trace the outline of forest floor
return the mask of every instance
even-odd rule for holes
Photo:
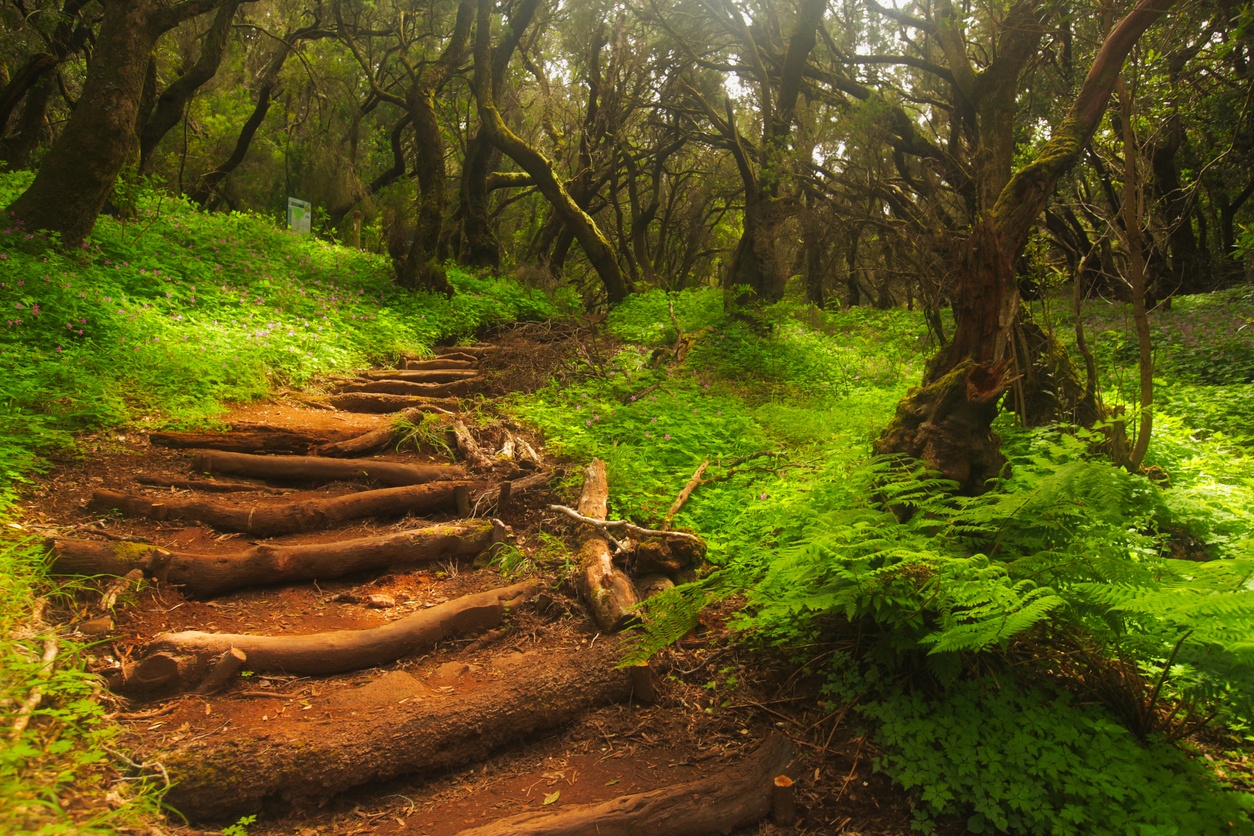
[[[873,769],[874,746],[841,714],[828,713],[816,688],[776,657],[744,647],[724,624],[727,610],[706,611],[697,630],[650,661],[655,700],[614,685],[622,638],[598,633],[573,584],[577,547],[590,531],[548,508],[575,501],[552,488],[588,463],[556,460],[536,437],[495,410],[499,395],[539,388],[580,343],[569,335],[524,327],[498,331],[462,362],[477,373],[465,397],[438,403],[465,423],[487,458],[468,462],[453,438],[443,450],[439,432],[422,434],[423,444],[388,444],[370,461],[449,465],[451,452],[472,484],[472,516],[500,518],[512,547],[459,558],[440,555],[340,577],[238,588],[215,596],[190,596],[163,579],[160,561],[147,564],[152,578],[123,585],[109,578],[91,582],[46,618],[74,624],[96,643],[92,666],[130,695],[103,694],[136,769],[170,782],[168,830],[189,835],[234,825],[236,834],[454,834],[526,812],[550,814],[707,778],[744,760],[776,733],[790,740],[799,814],[795,825],[781,828],[760,814],[736,833],[901,833],[910,829],[912,800]],[[336,481],[318,486],[205,475],[193,465],[193,451],[156,445],[142,431],[108,431],[82,439],[79,456],[59,462],[25,492],[23,525],[53,537],[92,541],[111,548],[124,541],[236,563],[258,543],[282,547],[381,537],[462,518],[450,504],[422,515],[367,517],[261,540],[159,510],[189,500],[255,508],[348,495],[371,485]],[[158,635],[179,631],[281,636],[373,629],[474,594],[531,580],[540,584],[496,626],[447,635],[422,651],[327,676],[244,670],[213,693],[195,693],[204,671],[156,685],[133,678]],[[232,430],[307,440],[310,448],[393,426],[394,415],[331,408],[326,394],[287,392],[235,409],[221,421]],[[100,511],[92,496],[105,489],[157,503],[147,516]],[[535,485],[513,493],[504,511],[496,508],[500,484]],[[711,685],[734,678],[738,683],[731,700]],[[530,462],[518,453],[522,440],[539,454]],[[552,535],[566,542],[566,554],[554,554]],[[526,575],[511,574],[515,562],[534,567]],[[522,832],[509,824],[494,832]]]

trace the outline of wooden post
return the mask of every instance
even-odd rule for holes
[[[633,700],[645,705],[653,705],[657,698],[656,689],[648,662],[635,665],[628,669],[630,674],[633,692]]]
[[[508,513],[511,498],[512,488],[512,482],[507,481],[501,484],[497,504],[497,516],[502,518]]]
[[[772,816],[776,825],[782,827],[790,827],[795,824],[797,816],[794,785],[794,781],[786,775],[782,774],[774,777],[772,792]]]
[[[227,685],[243,668],[247,660],[246,654],[237,648],[231,647],[221,655],[195,692],[204,695],[215,693]]]

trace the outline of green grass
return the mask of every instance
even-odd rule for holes
[[[1072,624],[1144,661],[1152,677],[1190,616],[1186,605],[1217,580],[1162,560],[1185,534],[1239,568],[1254,554],[1254,462],[1236,442],[1242,424],[1242,334],[1221,344],[1222,371],[1198,367],[1188,343],[1194,311],[1244,311],[1232,299],[1184,301],[1159,321],[1161,393],[1168,404],[1176,391],[1194,411],[1162,409],[1148,460],[1170,475],[1167,491],[1091,459],[1087,444],[1056,428],[1025,432],[1004,421],[999,426],[1017,474],[981,501],[950,503],[932,487],[908,500],[909,484],[872,460],[869,448],[908,386],[917,382],[930,349],[922,317],[902,311],[821,311],[787,304],[727,317],[717,290],[634,296],[610,315],[609,327],[622,346],[606,366],[514,402],[513,410],[545,431],[550,448],[580,461],[599,455],[609,466],[611,514],[656,526],[699,463],[709,459],[707,477],[725,474],[727,462],[760,450],[783,451],[787,466],[756,459],[760,467],[699,488],[676,520],[709,540],[712,575],[666,594],[646,608],[636,659],[687,632],[704,603],[745,590],[749,604],[736,623],[748,639],[787,649],[850,635],[832,624],[847,618],[858,638],[813,673],[826,681],[833,710],[858,695],[885,753],[878,765],[920,798],[918,828],[959,817],[972,828],[1016,832],[1217,832],[1248,825],[1243,796],[1229,792],[1206,763],[1155,736],[1141,744],[1106,708],[1058,698],[1047,674],[997,668],[999,655],[1035,624]],[[1223,684],[1224,665],[1234,661],[1198,639],[1182,653],[1163,693],[1173,700],[1206,699],[1221,707],[1233,746],[1246,751],[1247,682]],[[1175,578],[1180,607],[1165,615],[1114,618],[1099,600],[1103,577],[1145,578]],[[1132,380],[1120,311],[1104,309],[1109,318],[1098,345],[1109,392]],[[685,363],[667,371],[649,367],[654,348],[672,345],[671,301],[681,330],[698,338]],[[923,510],[907,525],[882,506],[885,493]],[[1001,674],[980,684],[967,673],[976,658]],[[996,756],[1017,746],[1033,769]],[[1232,676],[1248,675],[1248,659],[1240,655]]]
[[[455,298],[396,289],[386,259],[284,232],[267,219],[247,214],[202,214],[181,199],[136,189],[133,215],[127,221],[103,217],[84,246],[73,253],[46,249],[39,237],[0,223],[0,540],[0,627],[8,640],[0,644],[0,734],[6,734],[32,686],[47,629],[31,623],[31,602],[59,592],[45,574],[43,548],[16,528],[18,490],[49,454],[72,455],[74,433],[138,424],[148,428],[211,425],[229,402],[255,399],[283,386],[316,385],[319,376],[340,373],[405,352],[425,353],[437,341],[457,340],[493,324],[555,316],[558,311],[548,297],[509,281],[451,271]],[[105,751],[114,732],[89,696],[99,683],[81,671],[84,650],[63,640],[55,671],[28,731],[0,752],[0,831],[16,833],[113,833],[126,824],[148,820],[157,806],[157,786]],[[29,181],[29,173],[0,174],[0,206],[6,205]]]

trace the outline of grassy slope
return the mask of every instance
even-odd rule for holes
[[[695,291],[673,297],[681,329],[701,336],[687,361],[667,374],[649,368],[651,350],[675,342],[663,293],[635,296],[610,316],[610,329],[625,343],[620,353],[577,385],[567,382],[515,404],[516,413],[544,429],[549,446],[579,459],[601,455],[610,465],[612,515],[656,525],[699,463],[711,460],[707,478],[725,473],[720,465],[760,450],[784,450],[794,466],[780,469],[760,458],[758,468],[698,489],[677,519],[709,539],[716,576],[670,597],[650,613],[653,646],[684,634],[703,600],[747,587],[757,590],[743,627],[771,642],[804,644],[812,638],[804,623],[833,599],[826,572],[859,547],[824,544],[824,535],[843,526],[857,540],[884,538],[884,547],[926,552],[931,533],[895,532],[893,519],[867,512],[869,445],[929,353],[922,318],[903,311],[856,310],[828,314],[781,304],[754,321],[725,317],[717,291]],[[934,816],[969,815],[971,828],[1011,827],[1015,832],[1116,832],[1148,826],[1152,832],[1205,832],[1240,814],[1208,769],[1166,744],[1144,748],[1104,709],[1053,702],[1058,696],[1027,683],[992,694],[958,687],[937,701],[889,694],[863,702],[891,753],[880,765],[921,796],[919,824],[926,830]],[[1226,401],[1237,386],[1213,386],[1188,376],[1187,359],[1172,351],[1196,324],[1188,311],[1206,300],[1187,300],[1158,324],[1168,396],[1188,385],[1188,414],[1160,413],[1152,460],[1170,473],[1174,486],[1160,495],[1145,479],[1127,476],[1116,482],[1150,510],[1111,507],[1110,520],[1064,546],[1082,550],[1095,543],[1122,561],[1162,547],[1164,539],[1153,527],[1168,517],[1224,556],[1250,544],[1254,528],[1254,461],[1221,432],[1194,432],[1186,422]],[[1084,448],[1052,433],[1022,433],[1007,422],[1001,427],[1024,480],[1044,478],[1080,457]],[[1126,333],[1114,327],[1118,311],[1093,308],[1109,325],[1098,339],[1111,377],[1107,389],[1135,374],[1111,361],[1126,355]],[[877,691],[867,680],[850,681],[834,667],[828,670],[834,711],[858,689]],[[1056,513],[1062,527],[1081,528],[1093,510],[1076,498]],[[899,605],[868,591],[888,624],[895,606],[926,606],[918,596]],[[1227,432],[1236,433],[1249,412],[1228,416]],[[1248,317],[1254,307],[1226,301],[1227,310]],[[799,579],[818,584],[811,599],[798,592]],[[1223,350],[1239,358],[1249,344],[1237,340]],[[795,567],[791,579],[771,585],[784,566]],[[1018,751],[1015,761],[997,754]]]
[[[24,477],[41,466],[41,453],[72,454],[72,433],[140,423],[147,427],[210,424],[227,401],[252,399],[283,385],[296,386],[406,351],[422,352],[436,341],[458,339],[488,324],[555,314],[550,300],[509,282],[453,273],[460,294],[451,299],[396,290],[385,259],[283,232],[267,219],[242,214],[205,215],[168,196],[141,194],[133,220],[102,218],[86,246],[72,254],[45,250],[22,229],[0,227],[0,478],[0,631],[8,640],[0,643],[0,734],[6,735],[37,677],[49,629],[32,618],[31,603],[56,592],[43,570],[42,549],[19,528],[14,503]],[[86,649],[61,638],[54,672],[31,728],[11,745],[0,746],[0,832],[110,833],[152,814],[155,804],[154,781],[114,783],[119,759],[106,751],[113,732],[89,697],[96,683],[77,670]],[[0,207],[21,190],[29,174],[0,175]]]

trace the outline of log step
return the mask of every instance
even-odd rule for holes
[[[371,453],[391,444],[401,438],[401,428],[404,424],[421,425],[428,414],[418,409],[407,409],[398,414],[388,425],[346,440],[321,446],[316,451],[319,456],[340,457],[356,457]],[[456,440],[452,433],[439,430],[444,433],[446,444],[450,449],[456,445]]]
[[[418,360],[420,359],[406,359],[401,366],[405,370],[467,369],[474,369],[478,364],[477,358],[465,359],[458,359],[451,356],[439,357],[441,358]]]
[[[219,530],[249,533],[261,538],[329,528],[354,520],[371,517],[387,518],[454,510],[456,506],[456,488],[461,485],[472,491],[484,488],[483,483],[458,481],[363,491],[340,496],[269,504],[235,505],[197,499],[155,501],[145,497],[106,490],[95,491],[87,507],[92,510],[116,510],[126,515],[161,520],[179,520],[204,523]]]
[[[209,597],[240,588],[336,578],[360,572],[404,566],[448,558],[473,558],[504,539],[504,529],[490,521],[478,519],[407,530],[394,534],[321,543],[290,545],[260,544],[238,553],[206,554],[166,550],[153,545],[120,541],[109,542],[75,539],[52,539],[46,545],[53,555],[52,572],[58,575],[111,575],[122,576],[139,567],[148,577],[177,585],[189,596]]]
[[[516,665],[495,679],[457,693],[436,692],[405,672],[393,672],[352,693],[352,714],[342,710],[328,716],[266,724],[238,723],[176,749],[138,754],[146,761],[163,762],[173,783],[164,801],[193,820],[231,821],[241,815],[258,811],[267,799],[318,805],[337,792],[406,774],[432,774],[480,761],[492,751],[572,721],[587,710],[609,703],[626,701],[632,692],[628,673],[615,667],[623,648],[606,639],[572,651],[549,651],[523,670]]]
[[[284,430],[249,430],[243,431],[208,432],[156,432],[148,434],[151,445],[179,449],[200,448],[242,453],[267,453],[305,455],[312,452],[319,446],[342,441],[352,437],[355,433],[345,430],[336,430],[291,432]]]
[[[369,380],[388,380],[405,381],[415,383],[448,383],[477,377],[479,372],[473,369],[419,370],[383,369],[381,370],[368,370],[360,373],[360,377]]]
[[[369,393],[348,393],[334,395],[329,398],[329,404],[336,409],[351,412],[374,414],[398,412],[409,409],[417,410],[426,413],[449,414],[455,413],[460,405],[460,400],[456,398],[438,398]]]
[[[461,478],[466,474],[459,468],[446,465],[415,465],[369,459],[346,459],[303,456],[265,456],[210,450],[197,453],[192,464],[198,471],[243,476],[284,483],[321,484],[334,481],[368,481],[394,487]]]
[[[638,836],[643,833],[664,836],[707,836],[711,834],[728,834],[755,824],[774,812],[778,822],[787,816],[786,804],[775,805],[776,779],[795,771],[795,749],[783,735],[773,734],[751,754],[739,763],[703,778],[646,792],[624,795],[606,802],[563,806],[556,810],[534,810],[484,825],[458,831],[457,836],[583,836],[588,833],[603,836]]]
[[[188,631],[158,635],[148,646],[145,655],[127,672],[118,690],[135,695],[165,695],[198,687],[211,672],[215,661],[234,651],[243,653],[248,670],[259,673],[283,673],[301,675],[329,675],[389,664],[404,656],[426,651],[448,636],[472,635],[498,626],[508,611],[526,602],[541,589],[539,582],[531,581],[458,598],[378,627],[290,636],[274,636]]]
[[[421,383],[404,380],[375,380],[363,383],[351,383],[340,386],[340,394],[367,393],[425,397],[430,398],[444,398],[461,396],[471,394],[479,388],[483,381],[481,377],[476,376],[448,383]]]

